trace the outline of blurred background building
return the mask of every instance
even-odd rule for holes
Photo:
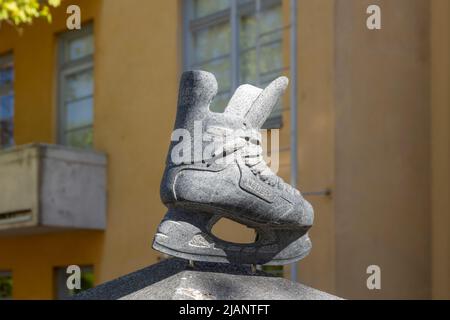
[[[178,82],[182,70],[201,69],[215,73],[220,87],[212,109],[222,111],[235,88],[243,82],[263,86],[280,74],[297,79],[266,124],[266,128],[280,128],[280,175],[289,181],[293,172],[298,186],[315,208],[316,220],[311,232],[313,252],[293,269],[288,265],[283,271],[286,278],[297,275],[300,282],[348,298],[450,298],[450,190],[449,153],[450,3],[446,0],[296,0],[296,6],[289,0],[172,0],[168,1],[110,0],[70,0],[53,11],[53,23],[38,20],[20,29],[3,22],[0,29],[0,298],[50,299],[67,297],[66,266],[81,265],[84,287],[102,283],[164,259],[150,247],[153,235],[166,210],[159,200],[159,185],[176,110]],[[225,239],[247,242],[253,234],[226,221],[216,231]],[[382,30],[368,30],[366,8],[375,3],[382,9]],[[69,31],[66,26],[68,4],[81,7],[82,29]],[[368,290],[366,269],[373,264],[381,268],[381,290]]]

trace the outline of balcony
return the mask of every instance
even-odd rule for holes
[[[106,223],[106,155],[98,152],[70,148],[62,146],[39,144],[31,144],[0,151],[0,235],[12,235],[29,234],[63,230],[104,230]]]

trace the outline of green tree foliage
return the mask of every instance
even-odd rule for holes
[[[19,25],[24,23],[29,24],[36,18],[45,18],[49,22],[51,22],[52,16],[51,18],[50,7],[56,7],[60,5],[61,1],[62,0],[0,0],[0,23],[4,21],[14,25]]]

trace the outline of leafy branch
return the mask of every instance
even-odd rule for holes
[[[17,26],[24,23],[30,25],[35,18],[45,18],[49,23],[53,20],[50,11],[50,7],[57,7],[61,4],[61,0],[0,0],[0,23],[4,21]]]

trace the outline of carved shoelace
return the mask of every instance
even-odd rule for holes
[[[270,169],[263,157],[263,148],[261,147],[262,137],[260,131],[253,129],[249,129],[233,130],[228,128],[218,127],[209,127],[206,131],[208,138],[212,140],[215,148],[212,154],[212,158],[215,162],[219,159],[224,160],[232,155],[239,156],[243,159],[246,166],[249,167],[252,173],[264,182],[269,185],[293,194],[299,194],[299,191],[288,184],[274,173]]]

